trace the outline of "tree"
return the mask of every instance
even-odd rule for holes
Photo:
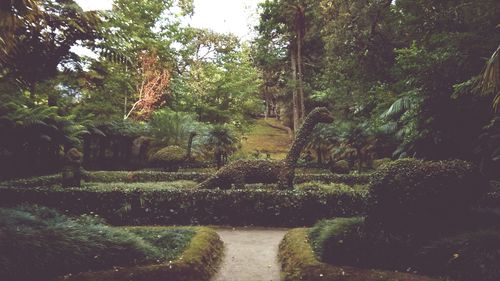
[[[147,119],[152,113],[155,108],[159,106],[162,101],[162,96],[167,88],[170,80],[170,72],[159,65],[158,57],[154,51],[150,52],[143,52],[140,56],[141,67],[140,70],[142,78],[142,81],[137,85],[138,99],[129,111],[124,117],[125,120],[136,110],[136,118],[141,119]]]
[[[42,1],[39,8],[40,12],[36,17],[36,21],[30,22],[26,20],[14,26],[13,35],[17,38],[15,47],[6,55],[2,65],[7,71],[3,76],[18,83],[30,92],[32,102],[37,96],[36,85],[53,77],[59,72],[58,67],[71,71],[80,60],[70,49],[77,41],[93,40],[97,37],[96,26],[99,20],[96,14],[92,12],[85,12],[73,1],[56,0],[58,1]]]

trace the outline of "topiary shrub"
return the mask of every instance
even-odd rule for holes
[[[178,146],[168,146],[163,148],[152,154],[150,158],[150,162],[156,167],[160,167],[168,171],[177,171],[182,163],[186,159],[186,154],[185,150]]]
[[[383,165],[391,162],[393,160],[390,158],[382,158],[380,159],[374,159],[372,162],[372,167],[373,169],[377,169],[381,167]]]
[[[500,280],[500,234],[498,231],[486,230],[476,232],[466,233],[455,236],[444,238],[433,242],[421,248],[418,253],[416,259],[417,269],[421,272],[433,275],[447,277],[459,281],[481,280],[482,281],[495,281]]]
[[[488,187],[486,182],[472,164],[458,160],[449,161],[429,162],[412,159],[405,159],[395,161],[384,166],[372,177],[368,198],[368,206],[366,223],[368,231],[377,235],[381,234],[386,237],[397,237],[396,240],[401,239],[410,241],[415,239],[425,241],[429,238],[436,237],[441,233],[456,230],[462,226],[461,218],[469,211],[471,206],[484,194]]]
[[[333,220],[324,220],[320,221],[312,227],[309,233],[310,242],[314,252],[322,261],[338,265],[360,265],[368,263],[364,259],[366,256],[367,245],[363,229],[364,218],[360,217],[354,217],[352,218],[337,218]]]
[[[332,173],[343,174],[348,174],[350,171],[350,166],[348,161],[346,160],[340,160],[338,161],[337,161],[332,164],[331,171]]]

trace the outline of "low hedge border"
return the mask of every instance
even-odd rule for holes
[[[288,232],[280,243],[278,257],[281,263],[282,269],[282,281],[296,281],[300,280],[317,281],[402,281],[436,281],[439,279],[433,279],[429,277],[405,273],[359,268],[348,266],[337,266],[324,263],[317,260],[308,241],[307,234],[307,229],[299,228],[301,229],[293,229]]]
[[[57,278],[56,281],[146,281],[166,280],[187,281],[208,281],[217,269],[222,258],[223,248],[223,243],[218,235],[214,230],[204,227],[196,227],[197,233],[192,239],[188,247],[176,261],[159,264],[131,267],[126,268],[120,267],[112,270],[80,273],[75,275],[68,275]]]
[[[150,182],[167,181],[188,180],[201,182],[209,177],[211,173],[187,172],[174,172],[152,171],[89,171],[83,173],[83,180],[87,182],[100,182],[104,183],[119,182],[125,182],[129,183],[136,182]],[[327,183],[344,183],[349,185],[366,184],[370,181],[370,174],[349,174],[345,175],[337,174],[297,174],[295,180],[296,184],[313,181]],[[56,174],[29,178],[24,178],[0,182],[0,186],[32,187],[35,186],[46,186],[58,184],[61,180],[61,174]]]
[[[335,191],[327,192],[319,190],[304,191],[298,190],[272,190],[260,189],[238,190],[217,190],[179,189],[157,190],[133,189],[128,190],[112,189],[101,191],[82,188],[16,188],[0,187],[0,206],[10,207],[25,203],[42,205],[72,214],[97,214],[113,225],[224,225],[245,226],[249,225],[266,226],[308,226],[314,224],[317,220],[339,216],[355,216],[364,213],[366,192],[354,190],[350,191]]]

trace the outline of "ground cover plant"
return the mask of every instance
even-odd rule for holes
[[[10,209],[0,208],[0,230],[2,237],[0,244],[0,277],[4,280],[22,280],[51,279],[61,275],[74,274],[81,272],[111,269],[116,266],[127,267],[148,264],[159,264],[174,260],[184,251],[197,231],[193,228],[165,228],[127,229],[111,227],[105,224],[93,215],[87,215],[75,218],[71,218],[56,211],[45,207],[18,207]]]

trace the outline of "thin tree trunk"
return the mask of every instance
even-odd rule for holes
[[[292,47],[291,52],[291,56],[292,78],[292,84],[293,106],[293,129],[295,134],[299,129],[300,125],[300,121],[299,100],[297,89],[297,72],[296,55],[295,48],[292,46],[295,44],[291,44]]]
[[[304,89],[303,80],[303,67],[302,48],[304,39],[305,27],[305,12],[303,7],[299,6],[297,7],[296,24],[297,46],[297,64],[298,94],[300,110],[300,123],[302,123],[305,117]]]

